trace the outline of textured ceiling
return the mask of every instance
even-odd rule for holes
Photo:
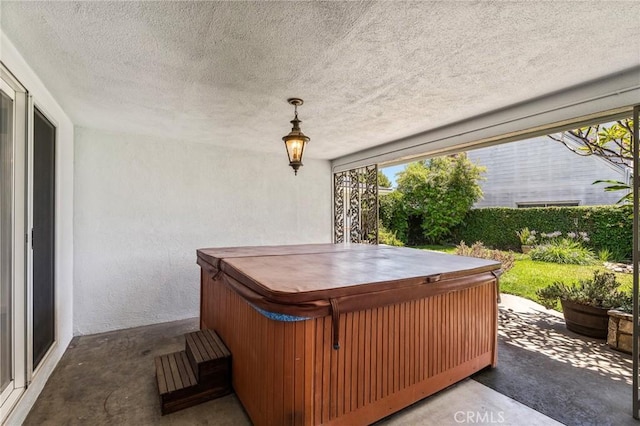
[[[549,93],[640,64],[640,2],[364,2],[0,2],[2,29],[78,126],[268,151],[285,152],[280,138],[289,131],[292,111],[285,98],[302,97],[306,103],[299,109],[303,131],[312,138],[306,153],[309,157],[330,159]]]

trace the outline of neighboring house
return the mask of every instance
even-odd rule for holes
[[[605,192],[603,184],[592,184],[597,180],[613,180],[629,182],[630,176],[630,168],[615,165],[597,156],[582,157],[572,152],[560,143],[546,136],[469,151],[468,156],[474,162],[487,168],[485,175],[486,180],[481,183],[484,194],[484,198],[475,204],[475,207],[515,207],[519,208],[553,206],[572,206],[613,204],[621,198],[624,193],[618,192]]]
[[[394,188],[392,187],[378,187],[378,193],[379,195],[386,194],[390,193],[394,191]]]

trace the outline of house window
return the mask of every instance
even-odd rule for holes
[[[516,204],[518,208],[524,208],[545,207],[566,207],[577,206],[580,204],[579,201],[538,201],[534,202],[517,202]]]

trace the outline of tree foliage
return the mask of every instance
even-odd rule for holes
[[[404,171],[399,173],[397,181],[398,186],[396,191],[381,198],[381,218],[385,226],[404,241],[410,240],[408,233],[412,223],[418,222],[424,242],[439,242],[449,234],[451,228],[460,223],[473,204],[483,196],[479,182],[485,169],[472,163],[464,153],[452,156],[441,157],[409,164]]]
[[[378,186],[384,188],[391,188],[392,185],[390,180],[388,178],[382,171],[378,170],[378,174],[377,178],[378,182]]]
[[[633,154],[632,149],[633,119],[622,119],[608,126],[600,124],[571,130],[555,135],[547,135],[552,139],[561,143],[567,148],[578,155],[585,156],[595,155],[604,159],[613,164],[633,167]],[[625,182],[613,180],[597,180],[593,184],[607,184],[604,190],[608,192],[617,191],[626,191],[625,195],[620,198],[617,203],[624,204],[633,202],[632,187]],[[567,133],[572,136],[571,140],[579,145],[577,148],[567,140]]]
[[[393,232],[386,229],[382,223],[379,223],[378,231],[379,233],[378,239],[380,244],[395,246],[404,246],[404,243],[399,239],[398,239],[395,231]]]
[[[404,205],[403,194],[397,190],[380,196],[379,199],[379,217],[384,227],[395,234],[398,239],[406,243],[408,240],[408,216]]]
[[[633,123],[633,119],[622,119],[608,126],[600,124],[567,131],[560,134],[549,135],[550,138],[561,143],[573,152],[579,155],[586,156],[595,155],[605,159],[614,164],[623,165],[632,167],[633,163],[632,145]],[[566,134],[571,135],[573,141],[578,143],[580,147],[576,148],[567,140]]]

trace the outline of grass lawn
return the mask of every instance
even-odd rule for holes
[[[533,261],[526,255],[515,253],[516,261],[514,267],[500,277],[500,288],[501,292],[520,296],[537,302],[536,290],[556,281],[562,281],[568,284],[575,283],[580,279],[592,278],[594,270],[605,269],[602,265],[583,266],[579,265],[570,265]],[[617,278],[621,285],[621,289],[631,292],[632,284],[632,276],[628,274],[616,274]],[[439,246],[420,246],[416,248],[455,253],[455,247]]]
[[[502,292],[521,296],[538,302],[535,291],[555,281],[561,281],[568,284],[575,283],[580,279],[592,278],[594,271],[599,269],[604,270],[602,265],[585,266],[579,265],[568,265],[534,261],[525,256],[521,256],[516,261],[514,267],[503,275],[500,280],[500,287]],[[629,274],[616,274],[618,280],[621,284],[621,288],[630,291],[632,286],[632,276]]]

